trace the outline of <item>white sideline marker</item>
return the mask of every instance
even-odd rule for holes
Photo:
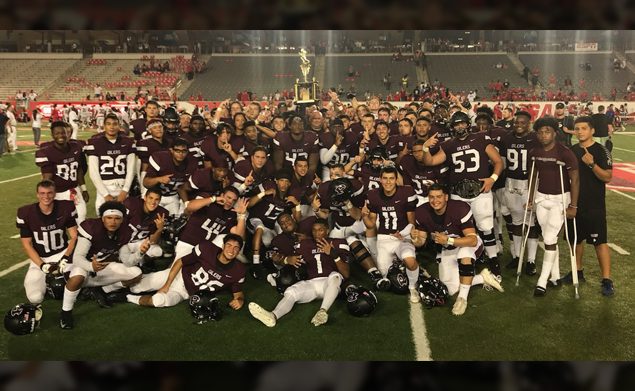
[[[635,200],[635,197],[632,196],[618,190],[612,189],[608,189],[611,191],[621,195],[628,198],[632,200]]]
[[[432,361],[431,352],[426,330],[422,303],[410,303],[410,320],[412,329],[413,341],[415,345],[415,361]]]
[[[614,243],[608,243],[608,246],[619,254],[622,255],[630,255],[630,253],[621,247]]]
[[[12,182],[36,176],[41,175],[40,173],[35,173],[33,174],[24,176],[6,180],[2,181],[0,181],[0,184]]]
[[[3,277],[16,270],[21,268],[26,265],[30,262],[30,259],[27,259],[14,265],[4,270],[0,271],[0,277]]]
[[[21,237],[19,236],[21,235],[17,234],[12,236],[9,238],[14,239]]]

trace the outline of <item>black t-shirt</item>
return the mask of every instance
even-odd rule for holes
[[[591,168],[582,162],[581,158],[585,153],[584,149],[578,144],[571,146],[571,150],[579,160],[579,172],[580,182],[578,206],[578,213],[583,214],[588,210],[605,210],[605,204],[606,184],[596,177]],[[612,158],[610,152],[600,143],[594,142],[591,146],[587,147],[588,152],[593,155],[594,161],[599,167],[605,170],[612,169]]]
[[[593,125],[595,130],[594,137],[608,137],[608,130],[609,120],[606,114],[602,113],[592,114],[592,119]]]
[[[5,134],[6,132],[5,127],[7,123],[9,120],[8,116],[3,112],[1,112],[0,115],[0,135]]]
[[[564,132],[563,128],[565,127],[569,130],[574,130],[574,120],[572,116],[565,116],[562,118],[556,118],[557,122],[558,122],[559,128],[556,135],[556,140],[561,143],[571,148],[571,135]]]

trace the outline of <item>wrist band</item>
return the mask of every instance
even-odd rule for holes
[[[447,241],[447,244],[453,246],[454,244],[454,239],[453,237],[449,237]]]
[[[301,209],[301,205],[299,204],[295,206],[295,210],[298,211],[302,210]]]
[[[494,173],[489,177],[495,181],[500,177],[496,174]]]
[[[256,196],[260,199],[261,199],[267,194],[263,191],[261,192]]]
[[[80,190],[83,191],[87,191],[87,188],[85,184],[84,184],[80,186]]]
[[[238,219],[246,219],[246,213],[238,213],[237,216]]]
[[[287,265],[288,263],[287,258],[288,260],[288,257],[284,257],[283,262],[284,265]]]
[[[574,206],[570,204],[569,203],[568,207],[575,209],[579,208],[576,206]]]
[[[216,196],[212,196],[211,198],[210,196],[210,202],[211,200],[210,204],[212,204],[216,202]]]
[[[423,148],[423,152],[425,153],[429,153],[430,149],[429,147],[425,146]]]
[[[336,263],[342,260],[341,259],[338,255],[338,257],[334,259],[334,263],[335,261]]]

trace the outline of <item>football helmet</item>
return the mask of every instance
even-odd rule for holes
[[[29,303],[21,303],[10,309],[6,314],[4,320],[4,325],[7,330],[15,335],[26,335],[34,332],[36,327],[39,325],[42,315],[42,311],[40,307]]]
[[[448,300],[449,294],[447,287],[439,279],[432,277],[420,278],[417,285],[417,289],[424,305],[428,308],[431,308],[437,306],[444,306]]]
[[[305,273],[306,269],[297,268],[291,265],[286,265],[276,273],[274,278],[276,282],[276,288],[280,294],[284,294],[285,290],[289,287],[301,280],[306,279]]]
[[[352,185],[351,181],[347,178],[342,177],[330,181],[328,190],[329,198],[334,205],[339,205],[350,199],[352,192]]]
[[[165,128],[167,132],[172,133],[178,132],[179,129],[180,117],[175,108],[169,106],[164,112],[163,116],[164,124]]]
[[[192,315],[195,319],[197,324],[201,324],[211,320],[220,320],[222,315],[218,299],[213,291],[206,290],[200,290],[190,296],[189,303],[190,310]]]
[[[394,293],[401,294],[405,294],[409,292],[408,285],[408,278],[403,263],[397,261],[392,264],[389,269],[386,276],[391,284],[391,289]]]
[[[165,226],[161,234],[162,240],[161,246],[163,250],[164,256],[174,253],[174,248],[179,237],[180,232],[183,229],[187,222],[188,217],[184,214],[179,217],[172,216],[168,216],[166,221]]]
[[[347,308],[350,314],[357,317],[369,316],[374,310],[378,302],[377,298],[373,292],[363,287],[351,285],[346,289]]]
[[[451,116],[449,125],[452,130],[453,134],[457,137],[461,138],[465,136],[469,133],[469,128],[471,124],[471,120],[467,113],[461,111],[457,111]],[[468,126],[463,129],[455,127],[460,123],[464,123]]]
[[[46,275],[46,293],[50,298],[59,300],[63,299],[64,290],[66,282],[63,275],[58,276]]]

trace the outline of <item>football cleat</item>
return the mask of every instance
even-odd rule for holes
[[[467,308],[467,300],[463,298],[459,297],[458,297],[452,309],[452,314],[456,316],[459,316],[464,314]]]
[[[567,285],[573,284],[573,280],[572,273],[570,272],[557,281],[561,284],[569,284]],[[579,270],[577,271],[578,275],[578,279],[579,283],[586,282],[583,272],[583,270]]]
[[[548,280],[547,283],[547,288],[558,288],[562,286],[563,285],[559,284],[558,280]]]
[[[389,280],[386,278],[381,278],[380,280],[376,282],[375,287],[376,285],[377,290],[382,291],[386,291],[390,290],[391,286],[390,280]]]
[[[496,276],[501,276],[501,271],[499,263],[497,258],[493,257],[488,260],[488,267],[492,274]]]
[[[256,303],[254,302],[250,302],[248,308],[251,315],[258,320],[268,327],[274,327],[276,324],[276,318],[273,313],[266,310]]]
[[[541,286],[536,286],[536,287],[534,290],[533,296],[536,297],[544,297],[546,294],[546,288],[540,287]]]
[[[327,323],[328,319],[328,315],[327,311],[321,308],[316,313],[312,319],[311,322],[314,326],[319,326],[324,324]]]
[[[114,291],[106,294],[106,298],[109,303],[123,303],[127,302],[127,296],[131,292],[127,289],[119,289],[121,290]]]
[[[509,269],[517,269],[518,264],[519,260],[519,258],[518,257],[514,257],[510,262],[506,264],[506,268]]]
[[[525,265],[525,274],[529,276],[532,276],[536,274],[537,272],[536,267],[536,263],[534,262],[530,262],[528,261]]]
[[[108,299],[106,294],[101,287],[96,287],[92,289],[92,296],[97,303],[101,308],[112,308],[112,304],[109,299]]]
[[[497,278],[493,276],[489,269],[486,268],[481,271],[480,275],[483,277],[484,285],[491,287],[499,291],[500,292],[504,292],[504,290],[501,285]]]
[[[68,330],[73,329],[74,325],[74,321],[72,313],[72,311],[66,311],[62,310],[60,314],[60,328]]]
[[[252,264],[249,270],[252,277],[257,280],[261,280],[265,279],[267,274],[268,274],[266,269],[265,269],[264,265],[260,264]]]
[[[421,299],[419,293],[419,291],[415,288],[409,288],[410,293],[409,296],[409,301],[414,304],[419,303],[420,303]]]

